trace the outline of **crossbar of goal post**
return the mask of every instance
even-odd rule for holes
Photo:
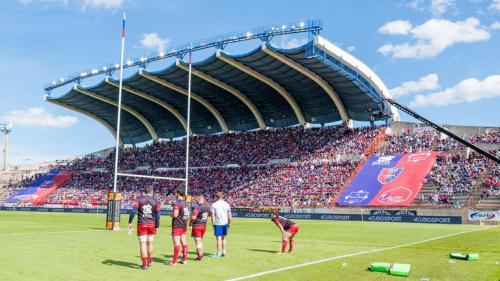
[[[184,178],[166,177],[160,176],[144,175],[138,174],[134,174],[122,173],[118,172],[117,175],[117,176],[126,177],[133,177],[149,179],[165,180],[180,181],[186,181],[186,179]]]

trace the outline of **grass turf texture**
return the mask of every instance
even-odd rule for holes
[[[155,241],[156,250],[154,267],[146,271],[139,270],[138,242],[135,235],[129,236],[126,231],[112,232],[103,230],[105,217],[101,214],[86,214],[15,212],[0,212],[0,280],[224,280],[299,264],[352,253],[389,247],[479,228],[484,230],[471,232],[401,248],[349,257],[260,276],[253,280],[419,280],[426,277],[432,280],[499,280],[500,276],[500,246],[500,227],[488,227],[482,226],[360,222],[298,221],[300,229],[295,240],[296,253],[289,255],[275,255],[281,246],[279,230],[267,219],[236,219],[230,229],[227,257],[215,261],[208,257],[202,262],[194,261],[194,242],[189,238],[189,264],[169,267],[164,264],[171,259],[170,217],[162,217],[162,225]],[[385,261],[411,264],[412,271],[408,279],[366,270],[373,261]],[[480,252],[481,260],[473,262],[459,261],[449,263],[449,252]],[[204,242],[207,253],[214,253],[214,239],[209,226]],[[124,215],[122,221],[127,221]]]

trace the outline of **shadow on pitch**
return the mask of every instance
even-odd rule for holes
[[[103,261],[102,260],[102,264],[113,266],[115,266],[113,265],[127,267],[131,268],[138,269],[140,268],[140,265],[136,263],[131,263],[131,262],[112,260],[108,259]]]
[[[250,251],[259,252],[270,253],[275,254],[277,251],[268,250],[264,249],[246,249]]]

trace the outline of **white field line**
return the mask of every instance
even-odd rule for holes
[[[4,233],[0,233],[0,237],[6,236],[19,235],[24,235],[39,234],[37,235],[44,234],[53,234],[70,233],[74,233],[99,231],[103,231],[105,229],[101,230],[95,229],[90,229],[88,230],[83,230],[65,231],[51,231],[45,232],[41,231],[37,232],[22,232]]]
[[[244,280],[266,275],[279,272],[293,269],[301,267],[313,265],[331,261],[339,259],[345,258],[367,254],[372,253],[392,250],[402,248],[432,241],[445,238],[459,235],[472,232],[484,230],[492,228],[493,227],[485,227],[464,231],[440,236],[415,242],[404,244],[383,248],[363,251],[327,258],[295,265],[285,267],[267,271],[252,274],[226,280],[227,281],[233,281]]]

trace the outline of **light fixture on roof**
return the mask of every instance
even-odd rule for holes
[[[105,66],[103,66],[102,69],[103,71],[107,71],[107,67]]]
[[[120,64],[116,63],[114,66],[116,69],[120,67]]]
[[[247,39],[248,38],[252,36],[252,33],[251,32],[247,32],[246,35]]]
[[[52,84],[55,85],[56,85],[57,82],[56,81],[52,81]]]
[[[87,72],[82,72],[80,75],[84,77],[87,76]]]
[[[165,55],[163,51],[162,50],[159,54],[160,57],[164,57],[164,55]]]
[[[93,73],[94,75],[98,73],[98,69],[93,69],[92,71],[92,75]]]
[[[283,24],[282,27],[282,29],[286,29],[287,27],[287,25]]]
[[[146,61],[146,57],[141,57],[140,60],[142,62]]]
[[[129,60],[127,60],[127,65],[130,66],[133,64],[133,61]]]
[[[305,25],[305,24],[303,21],[299,23],[299,25],[302,29]]]
[[[60,82],[64,82],[65,79],[64,78],[60,78],[59,80]]]

